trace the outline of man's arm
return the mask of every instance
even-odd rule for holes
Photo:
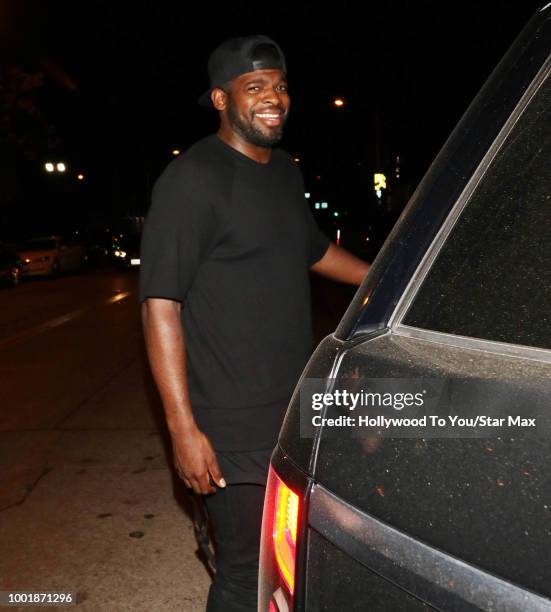
[[[187,486],[192,488],[197,494],[206,494],[216,492],[209,482],[209,474],[219,487],[227,486],[220,472],[215,452],[208,438],[198,428],[193,415],[189,398],[185,352],[184,333],[180,317],[181,303],[175,300],[155,298],[148,298],[142,302],[142,321],[148,356],[153,375],[160,393],[173,445],[175,468]]]
[[[346,250],[331,243],[323,257],[310,268],[313,271],[330,279],[355,285],[360,285],[370,269],[370,264],[356,257]]]

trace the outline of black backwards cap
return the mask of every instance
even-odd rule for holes
[[[210,96],[212,89],[216,87],[221,87],[227,82],[245,73],[266,69],[280,69],[286,74],[286,65],[284,56],[280,48],[275,41],[264,35],[254,35],[244,37],[232,38],[222,43],[211,53],[208,63],[208,71],[210,79],[210,87],[198,99],[198,104],[203,106],[212,107]]]

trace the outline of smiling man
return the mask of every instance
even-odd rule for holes
[[[198,141],[167,167],[155,184],[142,239],[140,287],[144,333],[152,371],[161,396],[171,437],[176,470],[187,486],[204,497],[215,534],[217,573],[209,594],[207,611],[252,611],[257,609],[258,554],[263,500],[269,460],[290,396],[312,349],[310,306],[309,270],[352,284],[360,284],[370,265],[334,245],[320,232],[305,201],[303,177],[287,151],[273,147],[281,140],[290,105],[284,56],[276,42],[261,35],[231,39],[218,47],[209,58],[210,87],[198,101],[217,110],[220,118],[220,130]]]

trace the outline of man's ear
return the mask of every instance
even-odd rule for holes
[[[226,109],[228,101],[228,95],[223,89],[219,88],[214,88],[211,92],[210,96],[213,105],[215,109],[221,111]]]

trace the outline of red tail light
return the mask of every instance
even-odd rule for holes
[[[291,595],[294,593],[296,549],[299,514],[299,496],[295,493],[273,472],[276,490],[275,497],[275,505],[273,521],[273,546],[279,572]]]
[[[297,559],[302,539],[300,531],[302,520],[304,494],[302,490],[298,491],[291,489],[270,465],[263,516],[260,557],[259,588],[259,612],[289,612],[293,609],[296,592]]]

